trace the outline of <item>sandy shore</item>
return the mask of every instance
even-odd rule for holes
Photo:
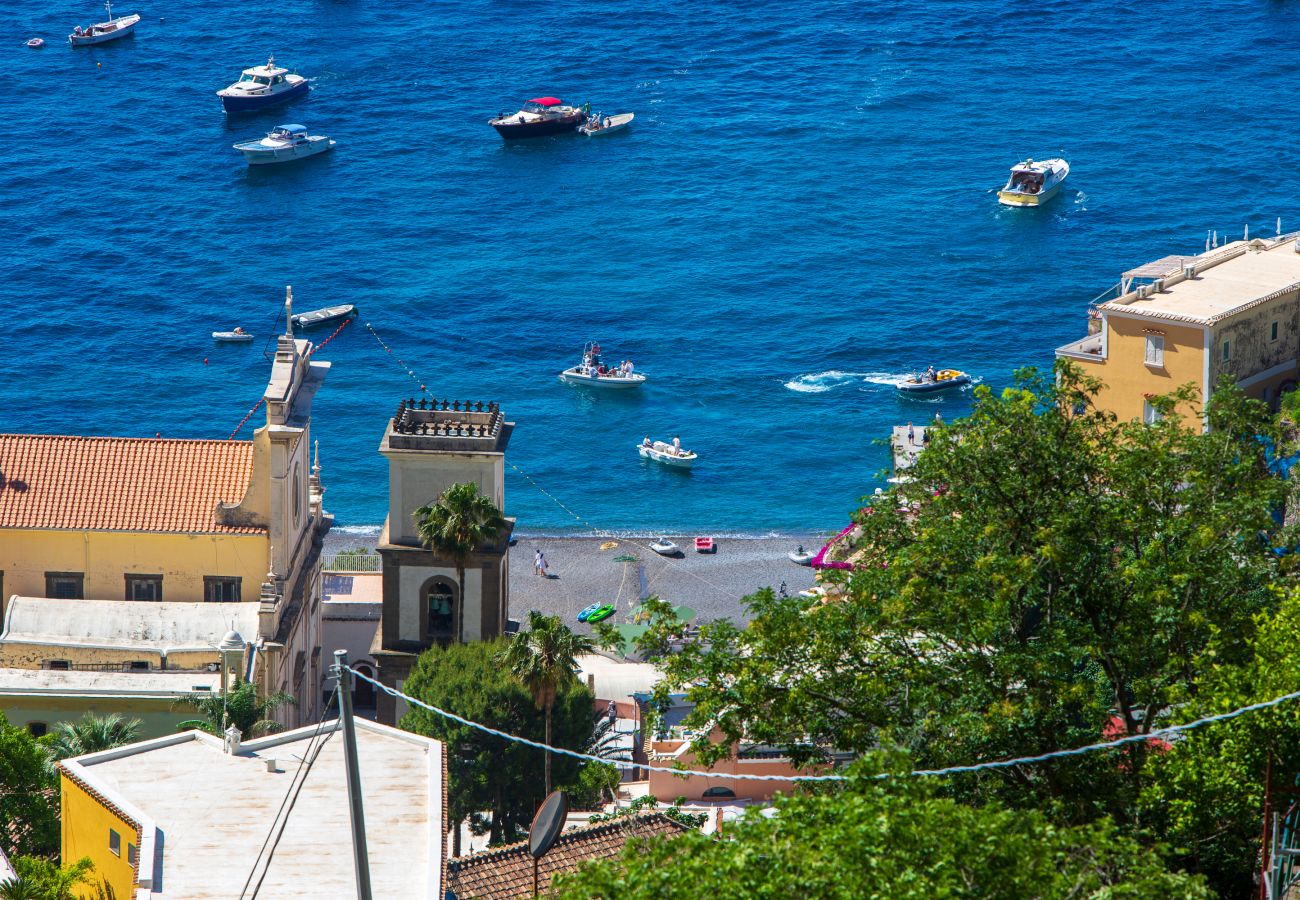
[[[699,554],[690,549],[678,558],[663,558],[649,549],[650,538],[617,538],[618,547],[600,550],[607,539],[588,537],[520,537],[510,556],[510,617],[521,621],[531,609],[558,616],[579,629],[575,614],[591,602],[617,602],[616,621],[627,621],[627,614],[645,592],[694,609],[700,622],[721,618],[744,621],[747,617],[740,599],[764,587],[779,589],[783,582],[791,593],[813,585],[813,570],[790,562],[786,554],[800,544],[807,548],[819,548],[825,539],[808,535],[800,537],[764,538],[718,538],[714,554]],[[326,556],[354,547],[374,547],[378,535],[333,532],[326,537]],[[534,553],[539,549],[545,554],[551,577],[543,578],[533,573]],[[681,547],[693,549],[693,536],[668,536]],[[636,562],[615,562],[616,556],[635,555]]]

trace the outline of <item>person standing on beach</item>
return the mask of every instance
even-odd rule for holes
[[[539,549],[535,551],[534,566],[534,573],[539,576],[543,574],[543,556],[541,550]]]
[[[549,577],[549,566],[543,553],[539,550],[537,555],[539,575],[543,577]]]

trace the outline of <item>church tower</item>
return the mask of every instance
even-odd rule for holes
[[[435,644],[494,639],[504,633],[508,608],[508,550],[513,518],[495,544],[478,547],[465,565],[465,597],[461,597],[456,561],[422,545],[413,515],[418,508],[436,502],[446,489],[457,483],[471,482],[503,512],[505,452],[515,423],[507,421],[496,403],[414,399],[403,401],[387,425],[379,451],[389,462],[389,510],[377,549],[382,559],[383,587],[382,617],[373,650],[382,683],[400,689],[420,652]],[[377,712],[379,721],[394,724],[401,712],[390,697],[382,694]]]

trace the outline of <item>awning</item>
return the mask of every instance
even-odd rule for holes
[[[532,99],[527,102],[545,106],[550,106],[561,105],[561,99],[554,97],[547,96]]]

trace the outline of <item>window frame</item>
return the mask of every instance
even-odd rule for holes
[[[135,602],[161,602],[163,598],[163,575],[158,575],[135,573],[124,573],[125,585],[125,600]],[[137,598],[134,594],[133,587],[153,584],[155,597],[150,598]]]
[[[1222,343],[1222,352],[1221,361],[1226,362],[1231,361],[1231,339],[1225,339]]]
[[[52,599],[85,599],[85,572],[59,571],[45,571],[45,597]],[[76,580],[76,596],[68,597],[60,596],[54,587],[58,582]]]
[[[1271,323],[1270,334],[1270,343],[1275,342],[1279,339],[1279,322],[1275,320]]]
[[[1164,368],[1165,335],[1147,334],[1145,338],[1144,355],[1144,365],[1155,368]]]
[[[1143,423],[1149,425],[1154,424],[1160,421],[1162,417],[1158,409],[1151,404],[1150,400],[1144,398],[1143,415]]]
[[[108,848],[110,853],[120,858],[122,849],[121,847],[122,839],[121,834],[114,829],[110,828],[109,833]]]
[[[70,660],[62,659],[45,659],[42,664],[42,669],[49,671],[72,671],[72,664]]]
[[[242,576],[210,576],[204,575],[203,579],[204,585],[204,602],[240,602],[242,598]],[[220,587],[233,585],[234,595],[232,599],[214,598],[214,594]]]

